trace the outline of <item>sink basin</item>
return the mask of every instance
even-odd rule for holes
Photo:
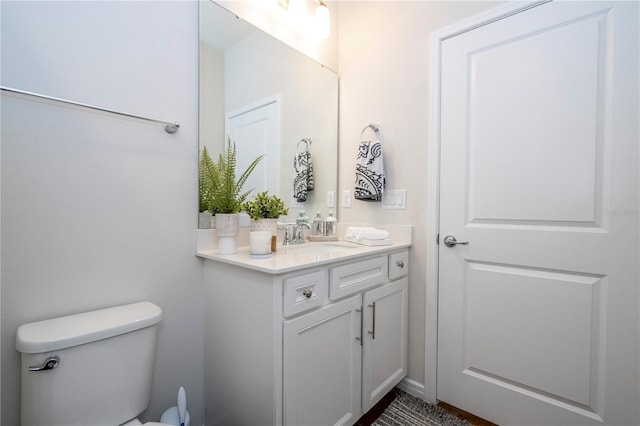
[[[342,252],[352,250],[361,246],[352,243],[344,242],[323,242],[321,243],[305,243],[297,245],[286,246],[281,249],[279,247],[278,252],[282,251],[283,252],[293,254],[308,254],[313,255],[330,254],[338,252]]]

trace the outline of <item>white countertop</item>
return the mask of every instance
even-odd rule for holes
[[[313,251],[313,246],[320,246],[332,243],[307,242],[299,245],[285,246],[278,246],[277,251],[269,258],[252,258],[249,252],[249,247],[239,247],[237,253],[232,255],[221,255],[215,250],[208,250],[198,251],[196,255],[205,259],[217,261],[272,274],[279,274],[296,270],[333,263],[400,249],[410,247],[410,243],[401,243],[384,246],[367,246],[338,241],[331,247],[331,251],[319,253]]]
[[[410,247],[412,243],[411,233],[413,228],[409,225],[386,227],[391,233],[393,244],[384,246],[368,246],[341,241],[333,242],[307,242],[297,245],[283,246],[279,242],[276,252],[269,258],[254,258],[250,255],[248,245],[238,247],[238,253],[231,255],[220,255],[214,246],[208,243],[214,236],[210,230],[197,230],[196,239],[196,256],[206,259],[234,265],[271,274],[279,274],[306,268],[324,265],[397,250]],[[245,238],[239,238],[239,244],[248,244]],[[321,250],[316,246],[328,246],[329,250]]]

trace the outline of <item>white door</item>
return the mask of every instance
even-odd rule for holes
[[[266,154],[250,176],[244,186],[245,190],[254,189],[253,195],[266,190],[273,194],[279,194],[279,188],[279,120],[278,115],[279,107],[277,98],[272,98],[242,108],[226,115],[226,132],[232,143],[236,143],[237,151],[237,172],[241,174],[259,155]]]
[[[405,377],[407,370],[407,353],[408,299],[408,279],[406,277],[366,292],[363,296],[364,322],[363,328],[362,411],[367,412],[390,391]]]
[[[284,424],[291,426],[309,426],[352,425],[360,417],[361,367],[361,347],[359,339],[361,331],[361,296],[357,295],[327,306],[295,319],[283,322],[283,348]]]
[[[639,133],[638,2],[550,2],[445,40],[441,52],[441,151],[439,248],[438,357],[437,398],[502,425],[640,425],[639,304],[639,256],[638,197]],[[443,240],[448,234],[469,245],[445,246]]]

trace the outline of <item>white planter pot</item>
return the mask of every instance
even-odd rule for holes
[[[239,214],[216,214],[215,217],[216,231],[218,238],[218,254],[233,254],[237,253],[236,237],[238,233],[239,225]]]
[[[267,231],[271,232],[271,235],[274,236],[277,234],[277,219],[260,219],[256,220],[251,220],[251,231]]]

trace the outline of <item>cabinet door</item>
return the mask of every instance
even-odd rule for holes
[[[361,338],[361,296],[358,295],[294,319],[285,321],[283,325],[283,371],[284,399],[283,404],[284,424],[292,426],[305,425],[351,425],[360,417],[361,363],[361,343],[356,338]]]
[[[406,375],[407,363],[408,282],[406,277],[364,293],[364,299],[363,303],[364,315],[363,377],[362,402],[363,412],[367,412],[371,408]]]

